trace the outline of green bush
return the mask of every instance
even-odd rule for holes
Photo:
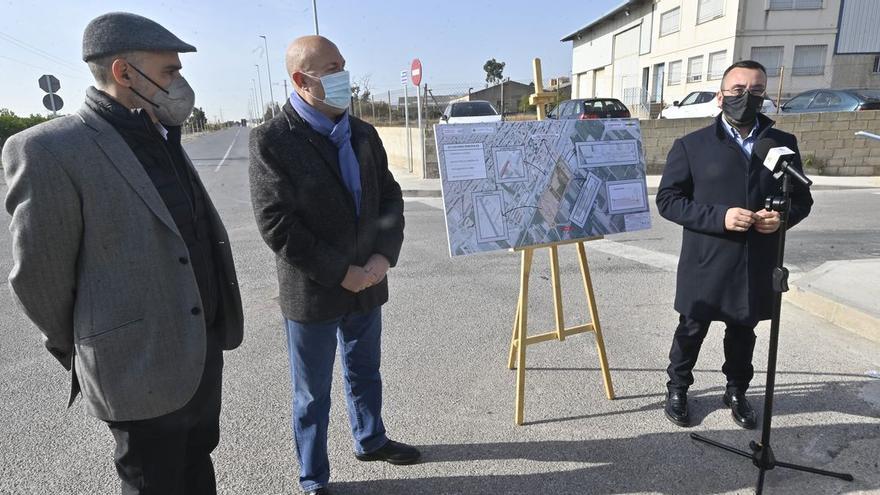
[[[44,122],[49,119],[40,115],[32,114],[28,117],[19,117],[5,107],[0,110],[0,149],[7,139],[11,136],[28,128]]]

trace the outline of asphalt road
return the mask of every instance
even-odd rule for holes
[[[436,494],[749,493],[758,473],[748,460],[691,441],[691,430],[745,449],[760,434],[736,428],[722,404],[722,332],[715,325],[706,340],[691,394],[696,425],[688,430],[673,426],[662,415],[666,357],[677,316],[673,313],[674,271],[681,230],[655,216],[652,230],[618,236],[587,245],[617,400],[605,400],[593,338],[588,334],[528,347],[525,426],[513,425],[514,374],[505,367],[517,290],[518,257],[503,253],[449,259],[439,199],[419,199],[406,201],[406,238],[400,263],[390,274],[392,299],[384,308],[383,372],[385,383],[385,418],[391,438],[419,445],[425,458],[423,464],[406,467],[357,462],[352,455],[339,372],[336,376],[330,435],[333,489],[339,494]],[[246,335],[242,348],[226,354],[221,443],[215,454],[221,494],[297,494],[297,471],[290,431],[289,380],[272,254],[260,239],[253,220],[247,185],[247,131],[236,128],[199,137],[186,145],[227,225],[235,254],[245,309]],[[853,473],[853,483],[778,468],[767,474],[767,493],[880,493],[880,380],[865,374],[880,369],[880,344],[856,336],[789,305],[784,305],[772,442],[778,460]],[[68,375],[42,347],[39,334],[15,306],[7,290],[0,291],[0,494],[91,494],[119,492],[112,464],[112,436],[102,423],[86,415],[80,404],[65,410]],[[787,258],[799,271],[811,270],[826,260],[880,257],[880,190],[816,191],[814,214],[791,233]],[[547,256],[536,253],[529,319],[533,334],[552,327]],[[560,250],[567,324],[586,319],[573,248]],[[760,326],[755,363],[758,370],[751,394],[755,407],[762,407],[768,324]],[[11,265],[9,234],[0,233],[0,272],[7,274]]]

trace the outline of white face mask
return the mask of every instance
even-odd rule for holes
[[[178,75],[166,90],[133,65],[129,63],[131,67],[147,80],[159,89],[152,99],[148,99],[132,87],[131,89],[137,96],[151,104],[154,108],[154,112],[160,123],[170,126],[180,126],[184,123],[191,113],[194,107],[195,98],[194,91],[183,76]]]
[[[321,99],[313,96],[316,100],[320,101],[334,108],[345,111],[350,106],[352,94],[350,79],[350,73],[344,70],[335,73],[329,74],[319,77],[305,73],[308,76],[319,80],[323,86],[325,97]]]

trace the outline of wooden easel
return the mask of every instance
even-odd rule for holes
[[[584,241],[601,239],[602,236],[588,239],[556,242],[513,250],[522,252],[522,259],[520,279],[520,288],[511,341],[508,364],[509,369],[517,369],[515,417],[515,424],[522,425],[524,421],[524,398],[525,392],[526,346],[552,340],[564,341],[566,337],[582,333],[590,332],[594,333],[607,399],[614,399],[614,392],[609,369],[584,245]],[[534,250],[547,248],[549,252],[556,327],[554,331],[528,336],[528,288]],[[562,303],[561,286],[559,276],[558,246],[566,244],[576,244],[581,275],[584,287],[591,323],[565,328]],[[533,63],[535,88],[535,94],[530,95],[530,103],[536,106],[538,120],[543,120],[545,116],[544,104],[555,100],[555,93],[544,93],[543,89],[540,59],[536,58]]]

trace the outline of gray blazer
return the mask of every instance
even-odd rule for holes
[[[5,205],[10,215],[14,266],[8,278],[13,296],[43,334],[46,347],[68,369],[73,369],[71,403],[80,387],[89,413],[103,420],[136,420],[156,417],[178,409],[187,403],[199,385],[205,361],[206,333],[204,315],[194,309],[202,303],[192,266],[179,261],[189,252],[161,198],[139,161],[115,129],[95,112],[84,106],[77,114],[59,118],[17,134],[6,142],[2,155],[8,189]],[[228,235],[209,198],[222,298],[216,324],[224,349],[233,349],[241,343],[243,334],[242,308]]]

